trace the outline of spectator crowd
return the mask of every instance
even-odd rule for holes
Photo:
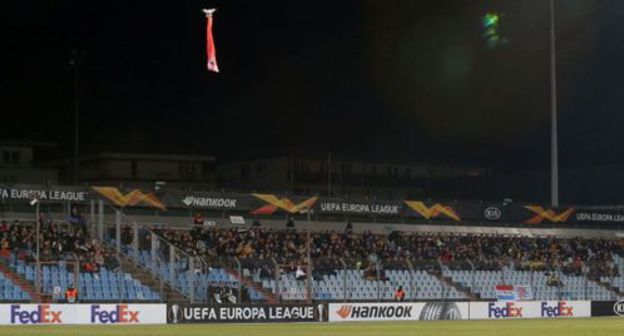
[[[471,234],[464,235],[393,232],[387,235],[374,234],[370,232],[356,233],[349,231],[311,233],[310,256],[315,262],[315,271],[340,269],[343,261],[353,268],[363,268],[369,276],[375,276],[383,264],[383,269],[402,268],[408,260],[417,269],[431,269],[445,265],[452,269],[464,269],[497,270],[512,263],[517,270],[559,270],[569,274],[580,274],[587,271],[595,276],[606,275],[618,275],[612,261],[613,254],[624,255],[624,239],[537,237]],[[270,266],[275,261],[294,271],[307,262],[307,233],[293,230],[275,230],[254,226],[247,228],[204,228],[196,225],[192,230],[170,229],[161,226],[153,228],[154,232],[192,256],[201,256],[214,263],[224,258],[237,257],[246,263],[245,267],[254,268],[266,277],[271,276],[273,272]],[[40,245],[40,261],[78,260],[84,271],[97,273],[103,265],[113,270],[119,267],[119,263],[113,252],[108,252],[95,240],[88,237],[85,226],[68,223],[56,223],[41,216],[40,221],[41,238]],[[36,243],[34,222],[16,222],[10,224],[3,220],[0,224],[0,256],[7,256],[11,253],[17,253],[20,258],[33,259]],[[124,245],[131,244],[133,235],[130,227],[125,227],[122,236]],[[150,237],[144,234],[140,239],[141,249],[148,249]]]
[[[499,270],[504,266],[513,264],[516,270],[560,270],[566,273],[581,273],[588,270],[599,275],[616,275],[617,270],[612,263],[613,254],[624,255],[624,239],[532,237],[473,234],[464,235],[452,234],[432,234],[393,232],[388,235],[380,235],[369,232],[358,233],[346,232],[311,233],[310,255],[320,268],[341,268],[341,260],[350,263],[350,267],[362,268],[372,272],[380,260],[386,269],[400,267],[408,260],[417,268],[433,268],[445,265],[453,269]],[[189,230],[174,229],[154,228],[156,233],[189,254],[203,256],[210,260],[226,257],[237,257],[242,260],[255,260],[261,269],[264,262],[274,260],[281,264],[303,265],[307,258],[307,233],[290,230],[275,230],[253,227],[248,229],[196,228]]]
[[[41,262],[60,261],[78,261],[82,270],[91,273],[98,273],[101,267],[105,266],[111,270],[119,268],[119,263],[114,253],[107,251],[95,240],[88,237],[85,226],[71,222],[67,223],[54,222],[41,215],[40,220],[40,247],[39,258]],[[21,222],[16,220],[10,224],[4,220],[0,224],[0,255],[6,259],[10,257],[11,253],[15,253],[16,257],[34,263],[36,256],[36,231],[35,222]]]

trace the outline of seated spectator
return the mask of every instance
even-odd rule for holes
[[[98,250],[98,252],[97,250],[94,257],[94,261],[98,268],[100,268],[105,265],[105,260],[104,256],[102,252]]]
[[[9,258],[10,254],[10,245],[9,240],[5,237],[3,237],[0,241],[0,257],[7,258]]]
[[[297,268],[295,272],[295,276],[296,280],[305,280],[306,278],[306,274],[301,267],[302,266],[297,266]]]
[[[82,215],[79,211],[77,207],[73,207],[72,206],[70,215],[68,219],[68,222],[80,228],[84,231],[86,231],[86,221]]]
[[[120,266],[119,261],[117,257],[114,252],[110,252],[106,254],[105,259],[105,266],[110,270],[114,272],[118,271]]]
[[[90,273],[95,273],[99,272],[99,268],[98,267],[95,263],[91,261],[87,261],[84,265],[84,271]]]
[[[394,297],[395,301],[399,301],[400,302],[404,301],[406,294],[406,293],[402,286],[398,286],[400,287],[395,291]]]
[[[199,226],[203,226],[204,224],[204,220],[203,216],[199,213],[197,213],[194,217],[194,221],[193,219],[194,225]]]
[[[547,281],[547,285],[549,286],[558,287],[562,287],[563,285],[563,284],[559,277],[555,272],[551,273]]]
[[[378,279],[377,278],[377,272],[375,266],[375,264],[370,264],[368,268],[365,270],[364,275],[365,279],[370,281]]]
[[[251,301],[248,288],[247,287],[244,283],[241,287],[241,303],[250,303]]]
[[[217,288],[213,293],[213,303],[220,304],[224,303],[223,302],[222,299],[221,290],[222,290],[221,288]]]
[[[8,232],[10,227],[9,226],[7,222],[3,220],[1,223],[0,228],[0,233],[4,233]]]
[[[235,304],[237,300],[231,288],[232,287],[227,286],[222,288],[220,295],[221,295],[221,301],[222,303],[226,303]]]
[[[259,274],[261,279],[267,279],[272,278],[272,275],[270,270],[267,265],[263,265],[260,270]]]
[[[218,291],[218,287],[216,287],[212,282],[208,284],[207,291],[207,296],[209,303],[216,303],[216,294]]]

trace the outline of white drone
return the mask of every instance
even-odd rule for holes
[[[205,9],[201,10],[206,14],[207,17],[211,17],[216,10],[218,9],[214,8],[211,8],[213,9]]]

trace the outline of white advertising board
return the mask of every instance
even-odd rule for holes
[[[0,304],[0,325],[53,324],[166,324],[166,305],[160,304]]]
[[[335,322],[360,321],[404,321],[427,320],[451,320],[468,319],[468,303],[464,302],[440,302],[418,303],[398,303],[330,303],[328,309],[328,322]]]

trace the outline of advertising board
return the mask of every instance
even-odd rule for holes
[[[591,306],[590,301],[501,301],[497,302],[470,302],[470,319],[509,319],[532,318],[580,317],[587,317],[591,316]]]
[[[617,316],[624,317],[624,299],[617,301],[591,301],[591,316]]]
[[[165,305],[159,304],[0,304],[0,325],[56,324],[60,325],[65,324],[162,324],[166,323],[166,312]]]
[[[323,319],[325,311],[325,304],[313,305],[302,304],[296,305],[288,305],[284,304],[272,305],[236,305],[218,306],[194,304],[189,305],[185,304],[173,304],[167,306],[167,319],[169,323],[177,324],[180,323],[223,323],[260,322],[317,322]]]
[[[406,321],[429,320],[453,320],[468,319],[468,302],[439,302],[417,303],[398,303],[330,303],[328,306],[328,322],[335,322],[362,321]]]

